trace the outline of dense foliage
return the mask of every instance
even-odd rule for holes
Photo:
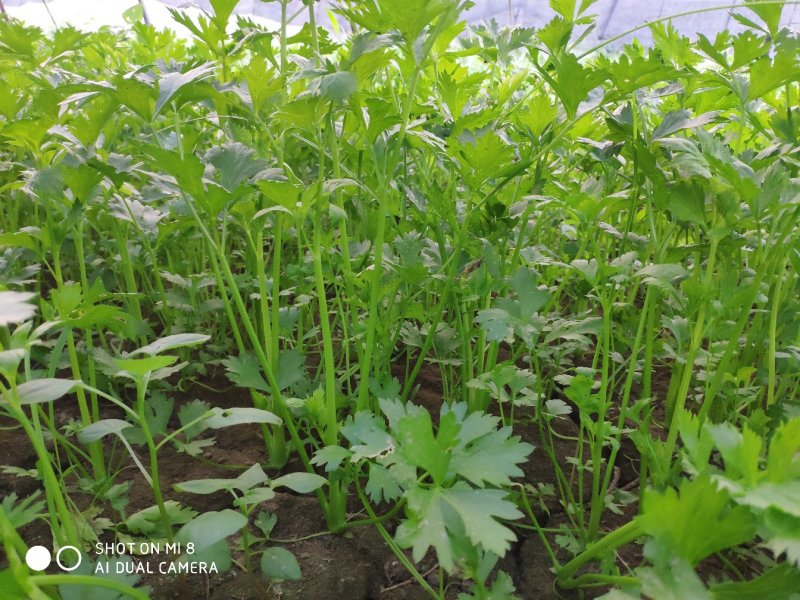
[[[331,533],[375,526],[417,583],[438,599],[459,581],[460,598],[514,598],[514,579],[496,566],[520,535],[539,535],[562,588],[605,586],[609,598],[788,598],[800,588],[800,234],[798,37],[780,26],[781,2],[759,2],[734,14],[744,31],[690,41],[665,20],[651,25],[654,47],[585,48],[582,32],[593,25],[590,0],[550,0],[559,16],[540,29],[466,28],[460,17],[469,3],[456,0],[344,0],[335,16],[355,29],[345,40],[311,24],[290,37],[286,1],[282,31],[270,32],[231,13],[237,0],[212,0],[213,13],[195,20],[176,11],[192,42],[138,23],[122,33],[61,28],[50,38],[17,22],[0,22],[0,185],[0,412],[24,430],[36,452],[43,497],[7,497],[0,508],[0,528],[7,557],[4,598],[49,598],[100,585],[111,595],[146,597],[133,577],[92,577],[88,566],[67,576],[31,573],[24,563],[26,544],[18,531],[40,517],[48,522],[56,544],[89,548],[97,539],[179,541],[222,568],[253,570],[272,580],[301,577],[290,547],[269,544],[274,517],[259,507],[281,487],[317,495]],[[235,425],[261,428],[264,460],[231,478],[180,482],[187,506],[164,498],[157,454],[169,445],[200,460],[215,430]],[[249,391],[253,407],[231,406],[226,396],[176,405],[173,391],[229,383]],[[129,484],[117,481],[122,464],[135,464],[152,488],[154,508],[126,511]],[[191,494],[231,492],[230,510],[199,514],[189,508]],[[441,574],[436,590],[414,566],[433,550]],[[422,372],[441,382],[436,404],[419,397]],[[615,559],[618,550],[639,540],[645,548],[635,565]],[[530,480],[531,463],[550,463],[550,482]],[[630,486],[618,482],[623,460],[635,465]],[[710,556],[723,564],[712,578],[699,567]],[[557,529],[543,522],[555,506],[565,515]],[[89,493],[93,509],[78,509],[71,496]],[[74,405],[67,423],[53,407]],[[360,502],[365,516],[355,521],[349,511]]]

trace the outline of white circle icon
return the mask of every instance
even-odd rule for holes
[[[70,572],[78,568],[82,561],[82,556],[80,550],[74,546],[66,545],[59,549],[56,555],[56,562],[59,567],[64,571]],[[77,556],[77,563],[71,567],[64,566],[61,561],[61,554],[66,550],[70,550],[74,551]],[[49,552],[48,554],[48,563],[49,561]]]
[[[43,571],[51,564],[51,552],[45,546],[33,546],[26,552],[25,561],[29,568],[35,571]]]

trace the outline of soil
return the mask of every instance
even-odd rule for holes
[[[144,575],[140,583],[151,586],[153,599],[257,600],[262,599],[304,600],[420,600],[429,596],[408,574],[373,527],[358,528],[341,535],[327,535],[324,518],[315,497],[280,493],[262,507],[279,517],[268,545],[279,545],[293,552],[304,574],[300,581],[269,583],[257,573],[249,574],[235,565],[228,573],[176,576]],[[161,486],[166,500],[175,500],[200,512],[231,508],[230,496],[223,492],[204,496],[176,492],[172,485],[193,479],[235,476],[237,472],[216,464],[249,466],[265,458],[264,444],[256,427],[239,426],[215,431],[216,444],[205,449],[201,460],[166,446],[159,452]],[[538,536],[530,529],[516,528],[518,540],[499,566],[512,576],[521,599],[594,598],[606,590],[567,592],[556,588],[550,560]],[[541,450],[538,427],[522,418],[518,434],[538,449],[523,467],[525,483],[556,485],[552,465]],[[200,398],[215,406],[251,406],[249,396],[224,380],[207,382],[213,387],[226,389],[219,394],[199,386],[186,393],[175,392],[175,416],[181,403]],[[35,470],[36,456],[22,429],[6,429],[0,437],[0,464]],[[152,492],[137,469],[129,462],[119,475],[118,482],[131,481],[126,515],[153,505]],[[443,399],[436,366],[422,370],[414,401],[437,413]],[[0,497],[13,493],[22,498],[41,488],[37,479],[0,472]],[[552,529],[569,522],[555,497],[547,497],[535,511],[541,525]],[[52,546],[51,534],[44,518],[23,528],[21,534],[26,544]],[[573,473],[567,459],[575,452],[574,443],[555,438],[556,457],[566,474]],[[432,554],[417,567],[434,587],[438,586],[438,569]],[[76,416],[67,398],[60,400],[56,417],[60,427]],[[577,437],[577,426],[568,419],[559,419],[553,426],[562,437]],[[640,561],[640,547],[632,545],[624,549],[620,564],[635,565]],[[92,496],[75,488],[70,496],[83,511],[92,504]],[[620,525],[637,510],[631,505],[623,516],[605,524],[610,528]],[[455,582],[448,586],[448,599],[467,589]],[[618,482],[618,486],[636,480],[633,470]],[[365,518],[354,503],[350,518]],[[102,532],[101,541],[114,541],[111,532]],[[0,427],[8,428],[14,425],[7,419],[0,419]],[[240,551],[233,554],[240,565],[245,561]],[[118,417],[111,406],[103,417]],[[106,517],[118,522],[118,515],[105,513]],[[396,523],[388,522],[387,529],[392,533]],[[568,560],[567,552],[562,552],[558,560]],[[292,463],[284,471],[298,470]],[[139,448],[141,459],[147,454]]]

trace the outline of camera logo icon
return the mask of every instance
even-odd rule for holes
[[[69,572],[78,568],[82,561],[82,555],[79,549],[73,546],[67,545],[58,549],[55,557],[55,561],[58,567],[63,571]],[[25,561],[28,567],[34,571],[43,571],[47,569],[52,562],[52,556],[51,552],[48,548],[39,545],[29,548],[25,557]],[[78,558],[75,564],[71,566],[66,566],[62,561],[62,556],[65,551],[73,551]]]

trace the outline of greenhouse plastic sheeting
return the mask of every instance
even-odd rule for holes
[[[644,22],[676,14],[721,5],[719,0],[599,0],[590,8],[589,13],[598,15],[597,26],[588,38],[589,41],[600,41],[615,37]],[[474,24],[494,19],[501,25],[542,26],[554,15],[546,0],[475,0],[475,5],[466,15],[467,22]],[[676,17],[672,23],[683,33],[687,35],[702,33],[708,36],[724,30],[738,31],[743,27],[733,18],[727,9]],[[240,0],[235,12],[242,15],[252,15],[273,21],[280,21],[280,5],[276,2],[263,2],[259,0]],[[185,7],[194,6],[204,10],[210,10],[210,0],[145,0],[145,5],[152,11],[156,2],[171,7]],[[784,7],[783,26],[796,30],[800,27],[800,6],[793,4]],[[322,26],[331,25],[327,12],[337,4],[331,0],[323,0],[315,5],[317,20]],[[120,14],[135,3],[131,0],[105,0],[102,4],[105,11],[117,7]],[[73,11],[80,11],[79,6],[87,7],[86,0],[49,0],[49,6],[69,4]],[[3,0],[13,15],[13,7],[40,2],[42,0]],[[645,44],[650,38],[649,30],[645,28],[635,34]],[[293,0],[291,11],[296,12],[303,8],[301,0]],[[302,12],[295,23],[300,24],[306,19]],[[624,36],[620,41],[630,41],[633,35]]]

